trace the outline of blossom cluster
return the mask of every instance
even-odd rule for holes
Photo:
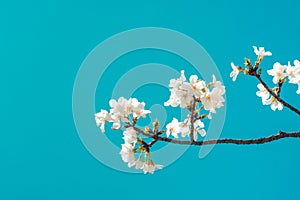
[[[153,173],[157,169],[162,169],[162,165],[156,164],[152,161],[150,150],[152,143],[146,143],[139,135],[142,134],[154,139],[152,142],[160,135],[165,133],[166,137],[172,136],[174,138],[190,136],[191,141],[196,141],[198,138],[198,134],[205,137],[206,133],[204,128],[204,124],[201,120],[205,118],[211,119],[211,114],[216,113],[216,109],[223,107],[225,88],[219,80],[218,82],[213,74],[212,82],[208,83],[199,79],[197,75],[191,75],[188,82],[182,69],[181,76],[177,79],[171,79],[169,84],[170,90],[170,95],[169,100],[164,103],[165,106],[179,107],[190,111],[186,119],[180,122],[175,118],[168,124],[166,126],[166,130],[159,130],[159,122],[157,121],[153,122],[153,130],[148,127],[141,129],[136,127],[137,120],[141,117],[145,118],[151,111],[145,109],[145,102],[140,102],[135,98],[126,99],[122,96],[117,100],[113,99],[109,101],[110,108],[109,112],[103,109],[98,113],[95,114],[95,119],[96,123],[104,134],[105,130],[105,124],[109,122],[113,123],[112,129],[124,129],[123,134],[124,144],[120,145],[122,146],[120,153],[123,161],[127,163],[129,167],[135,166],[136,169],[142,169],[146,173]]]
[[[171,79],[169,84],[170,90],[170,97],[168,101],[163,104],[166,106],[179,107],[188,109],[192,112],[188,116],[183,122],[179,122],[175,117],[166,127],[167,129],[166,134],[168,138],[171,135],[177,139],[180,132],[182,137],[188,136],[192,131],[193,135],[193,139],[196,141],[198,138],[198,134],[205,137],[206,133],[204,128],[204,124],[200,118],[194,117],[199,114],[202,108],[209,113],[203,116],[210,118],[211,120],[211,113],[216,113],[216,109],[222,107],[224,101],[225,88],[219,80],[218,82],[213,74],[213,81],[207,84],[205,81],[199,79],[197,75],[191,75],[188,82],[186,78],[183,69],[181,75],[178,79]],[[194,103],[200,103],[203,105],[198,106]],[[193,124],[193,130],[190,130],[192,122]],[[193,109],[193,104],[196,106]],[[196,120],[192,120],[192,114],[193,118]]]
[[[273,83],[276,84],[280,82],[284,82],[287,78],[289,79],[289,83],[298,85],[298,89],[295,93],[300,94],[300,64],[299,60],[294,60],[293,64],[292,66],[290,62],[289,61],[287,65],[283,65],[278,62],[274,63],[273,68],[273,69],[267,71],[268,74],[272,76],[273,76]]]
[[[259,90],[256,93],[257,96],[261,97],[262,103],[264,105],[270,105],[272,110],[282,110],[283,106],[274,95],[279,96],[280,89],[283,83],[288,79],[288,83],[294,84],[298,84],[298,89],[295,93],[300,94],[300,62],[295,59],[292,66],[289,61],[287,65],[283,65],[278,62],[275,62],[272,69],[267,70],[268,75],[273,76],[272,80],[274,84],[279,84],[275,87],[270,89],[273,94],[271,94],[267,87],[260,82],[257,86]],[[242,72],[246,74],[253,72],[260,77],[261,69],[257,70],[259,65],[265,56],[270,56],[273,54],[269,51],[265,51],[264,47],[259,47],[253,46],[254,52],[257,56],[257,60],[254,67],[251,64],[249,59],[246,59],[245,65],[248,67],[244,69],[240,66],[236,66],[233,62],[231,62],[232,72],[229,74],[233,81],[236,81],[237,76]]]
[[[102,132],[106,132],[104,126],[106,122],[113,122],[113,124],[112,128],[115,129],[120,129],[121,125],[121,121],[122,122],[128,123],[130,115],[134,115],[132,116],[137,119],[141,117],[145,118],[147,113],[148,114],[152,112],[144,109],[145,105],[144,101],[140,103],[136,98],[125,99],[124,97],[120,97],[117,101],[113,99],[112,98],[109,102],[110,108],[111,108],[109,113],[105,110],[101,109],[101,111],[100,112],[95,114],[96,125],[100,126]]]
[[[141,117],[145,118],[147,114],[151,113],[151,110],[145,110],[145,102],[140,102],[135,98],[125,99],[124,97],[120,97],[117,101],[113,99],[109,101],[110,108],[110,112],[102,109],[100,112],[95,114],[95,119],[96,123],[100,128],[103,133],[105,132],[105,126],[106,122],[113,122],[112,129],[120,129],[122,124],[128,125],[133,121],[137,121]],[[128,163],[128,166],[131,167],[135,165],[136,169],[142,169],[146,173],[154,173],[155,169],[161,169],[163,166],[153,163],[150,152],[147,151],[146,147],[142,145],[142,139],[138,137],[138,132],[131,126],[127,126],[123,132],[124,144],[121,145],[122,147],[120,154],[124,162]],[[140,153],[138,159],[134,158],[136,153]]]
[[[182,108],[190,108],[194,98],[198,99],[203,103],[204,109],[213,113],[217,112],[214,110],[223,106],[224,99],[223,96],[225,93],[225,88],[219,80],[218,82],[213,74],[213,81],[207,85],[204,80],[199,80],[197,75],[191,75],[187,83],[183,69],[181,75],[178,79],[171,79],[169,85],[171,94],[169,100],[163,104],[166,106],[170,106],[175,107],[179,106]]]

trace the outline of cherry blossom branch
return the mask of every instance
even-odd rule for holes
[[[200,141],[195,141],[181,140],[173,139],[165,137],[161,137],[157,135],[152,135],[143,131],[143,130],[132,125],[129,126],[132,127],[139,133],[147,137],[155,139],[148,145],[150,147],[155,143],[158,141],[162,141],[176,144],[189,145],[194,145],[199,146],[217,144],[231,144],[244,145],[249,144],[247,145],[254,144],[261,144],[270,142],[285,138],[300,138],[300,132],[294,132],[286,133],[288,132],[279,131],[278,134],[269,136],[270,137],[265,137],[253,139],[244,139],[246,140],[240,139],[233,139],[229,138],[219,139]]]
[[[300,62],[297,60],[294,61],[295,66],[291,66],[289,61],[288,66],[282,66],[279,62],[274,63],[272,70],[267,71],[269,75],[273,76],[273,83],[278,84],[278,87],[272,89],[268,87],[268,85],[262,80],[261,76],[262,69],[259,69],[259,66],[265,56],[270,56],[273,54],[268,51],[266,52],[263,47],[259,47],[259,49],[255,46],[253,46],[254,52],[257,56],[257,60],[255,62],[255,66],[253,67],[249,58],[245,58],[245,63],[246,69],[239,66],[235,66],[233,62],[231,64],[233,70],[230,75],[235,82],[237,76],[240,72],[244,72],[244,74],[256,77],[259,81],[261,85],[258,85],[259,91],[260,94],[258,96],[262,97],[263,104],[268,104],[266,105],[272,104],[271,107],[274,111],[277,109],[282,111],[282,105],[288,108],[299,115],[300,115],[300,110],[299,110],[285,101],[280,97],[281,87],[288,77],[289,79],[289,83],[298,84],[298,89],[296,93],[300,95]],[[269,100],[264,99],[266,95],[268,96],[270,94],[272,98],[268,99]],[[262,90],[267,90],[268,94],[263,94],[266,93]],[[281,104],[278,107],[278,101]]]
[[[272,96],[286,107],[293,111],[299,115],[300,115],[300,110],[297,109],[282,99],[281,100],[280,95],[278,95],[275,94],[267,85],[262,79],[260,75],[254,71],[253,72],[249,72],[249,75],[255,76],[259,81]],[[278,94],[279,94],[280,90],[279,89]],[[278,87],[281,88],[281,87],[282,86]]]
[[[147,147],[152,147],[157,141],[158,143],[158,140],[156,136],[155,139],[147,145],[149,146]]]
[[[295,138],[299,138],[300,136],[300,132],[294,132],[290,133],[282,132],[280,131],[277,135],[273,135],[268,137],[253,139],[248,139],[244,140],[238,139],[218,139],[214,140],[198,141],[192,141],[194,142],[180,140],[176,140],[168,138],[159,137],[158,140],[172,143],[179,144],[194,145],[199,146],[215,144],[231,144],[244,145],[249,144],[247,145],[254,144],[261,144],[278,140],[284,138],[290,137]]]
[[[199,133],[203,138],[206,134],[205,126],[202,119],[212,119],[211,113],[216,113],[216,109],[223,106],[225,90],[225,86],[212,75],[212,81],[207,84],[204,80],[200,80],[197,75],[191,75],[187,81],[183,69],[179,78],[175,79],[171,79],[169,84],[170,92],[169,100],[164,102],[164,106],[178,107],[188,109],[189,113],[186,119],[179,121],[174,116],[172,121],[166,125],[165,130],[160,129],[160,125],[157,119],[152,123],[152,128],[146,127],[142,129],[136,126],[138,119],[146,117],[151,111],[145,109],[145,102],[140,102],[135,98],[126,99],[122,96],[118,100],[112,99],[109,102],[110,108],[109,112],[103,109],[98,113],[95,114],[95,121],[103,133],[105,132],[105,122],[113,122],[112,129],[117,130],[124,128],[123,135],[124,143],[120,152],[123,161],[127,163],[129,167],[135,166],[136,169],[141,169],[146,173],[153,173],[157,169],[162,169],[162,165],[156,164],[152,161],[151,154],[151,147],[159,141],[183,145],[190,145],[199,146],[217,144],[230,144],[245,145],[262,144],[286,138],[300,138],[300,132],[286,132],[280,131],[276,134],[265,137],[250,139],[236,139],[226,138],[222,139],[200,140],[197,139]],[[265,51],[263,47],[258,48],[253,46],[257,59],[254,65],[251,64],[250,59],[246,58],[245,63],[246,69],[231,62],[232,71],[230,76],[234,82],[238,75],[242,72],[247,75],[256,77],[260,83],[257,86],[259,90],[255,94],[260,97],[263,105],[270,105],[272,110],[283,110],[283,105],[299,115],[300,115],[300,110],[289,104],[280,97],[281,90],[284,82],[288,79],[290,83],[298,85],[298,89],[295,93],[300,94],[300,61],[294,60],[294,67],[288,61],[288,65],[282,65],[277,62],[273,64],[273,69],[266,71],[269,75],[273,76],[273,83],[277,85],[272,89],[262,80],[261,75],[262,70],[259,66],[264,57],[273,55],[270,51]],[[206,115],[201,113],[202,109],[208,112]],[[142,136],[149,138],[146,141]],[[178,139],[181,135],[182,139]]]

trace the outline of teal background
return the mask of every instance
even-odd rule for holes
[[[138,27],[153,26],[169,28],[179,31],[195,39],[207,50],[219,68],[227,91],[227,116],[221,137],[248,138],[267,136],[280,130],[289,131],[299,130],[299,116],[285,108],[282,112],[273,112],[268,106],[262,106],[259,98],[255,95],[257,81],[251,77],[239,76],[235,84],[229,78],[231,60],[241,65],[245,56],[255,59],[251,45],[264,46],[273,53],[272,57],[264,59],[263,70],[270,68],[273,62],[278,61],[284,63],[299,58],[300,30],[299,1],[212,1],[109,1],[12,1],[0,3],[1,37],[1,66],[0,81],[1,93],[0,186],[0,199],[107,199],[132,198],[155,199],[167,198],[174,199],[184,198],[213,199],[299,199],[300,140],[294,139],[286,139],[258,146],[217,145],[207,157],[201,160],[198,159],[198,147],[191,148],[178,160],[172,165],[153,175],[142,175],[122,173],[111,169],[102,164],[91,156],[82,144],[77,134],[72,117],[72,91],[76,73],[87,54],[102,41],[119,32]],[[295,106],[300,107],[295,85],[284,85],[282,97]],[[152,52],[157,62],[172,64],[174,56],[167,56]],[[141,55],[124,58],[128,67],[138,59],[142,63]],[[120,75],[118,71],[111,71],[111,75]],[[264,76],[271,85],[271,78]],[[166,90],[159,90],[158,94],[163,94]],[[102,105],[95,105],[100,109]]]

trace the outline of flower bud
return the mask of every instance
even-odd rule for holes
[[[278,82],[279,84],[283,84],[286,80],[286,78],[280,78]]]
[[[245,58],[245,62],[244,65],[248,67],[250,70],[252,67],[251,62],[249,58]]]
[[[249,74],[249,69],[245,69],[243,70],[245,75]]]
[[[258,72],[259,77],[260,76],[262,72],[262,69],[259,69]]]
[[[155,132],[157,132],[159,128],[160,125],[157,118],[152,124]]]
[[[149,127],[147,126],[146,126],[144,131],[146,132],[144,133],[149,133],[151,131]]]

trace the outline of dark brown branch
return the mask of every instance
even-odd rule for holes
[[[280,98],[281,89],[283,84],[284,83],[280,80],[278,83],[278,87],[277,96]]]
[[[281,103],[286,107],[293,111],[299,115],[300,115],[300,111],[291,105],[280,98],[280,96],[277,96],[267,85],[261,78],[260,75],[259,76],[256,72],[252,75],[254,76],[259,80],[261,84],[265,87],[270,94]]]
[[[300,138],[300,132],[290,132],[290,133],[279,131],[278,134],[267,137],[258,138],[254,139],[229,139],[231,138],[198,141],[194,141],[193,133],[194,129],[194,123],[195,121],[206,117],[206,115],[202,115],[198,116],[195,115],[195,111],[197,100],[194,96],[193,98],[192,105],[188,108],[190,112],[191,129],[190,136],[190,141],[186,140],[179,140],[165,137],[161,137],[158,133],[163,133],[163,130],[159,132],[154,133],[153,131],[147,132],[135,127],[135,123],[132,124],[128,123],[126,127],[132,127],[139,133],[145,136],[154,139],[149,144],[143,143],[147,148],[151,148],[153,144],[159,141],[162,141],[176,144],[189,145],[201,146],[205,145],[220,144],[230,144],[245,145],[258,144],[262,144],[275,141],[280,139],[287,138]],[[261,71],[257,72],[258,67],[260,62],[256,62],[254,69],[249,61],[246,63],[249,68],[248,74],[256,77],[259,81],[272,96],[286,107],[293,111],[299,115],[300,115],[300,111],[291,105],[280,98],[280,93],[283,82],[278,83],[278,89],[277,94],[269,88],[265,82],[261,79],[260,75]]]
[[[164,137],[157,137],[157,140],[176,144],[193,145],[199,146],[217,144],[231,144],[244,145],[257,144],[261,144],[270,142],[278,140],[284,138],[289,138],[287,137],[295,138],[299,138],[300,136],[300,132],[287,133],[283,132],[279,132],[279,134],[270,136],[268,137],[253,139],[248,139],[244,140],[238,139],[219,139],[213,140],[199,141],[195,141],[177,140],[173,139]]]
[[[257,144],[261,144],[270,142],[278,140],[284,138],[292,137],[293,138],[300,138],[300,132],[287,133],[283,132],[280,131],[279,134],[270,136],[268,137],[253,139],[242,140],[238,139],[219,139],[215,140],[197,141],[192,142],[188,141],[176,140],[168,138],[161,138],[163,137],[158,138],[158,140],[172,143],[179,144],[194,145],[199,146],[217,144],[231,144],[244,145]]]
[[[203,119],[207,117],[207,114],[204,114],[200,115],[200,116],[195,118],[194,121],[195,123],[198,119],[199,120]]]
[[[273,136],[259,138],[253,139],[244,139],[246,140],[238,139],[227,139],[229,138],[221,139],[210,140],[200,141],[178,140],[165,137],[161,137],[156,135],[151,135],[136,127],[133,127],[136,131],[146,136],[155,139],[148,145],[152,144],[149,147],[153,146],[152,142],[155,143],[158,141],[162,141],[176,144],[191,145],[201,146],[205,145],[220,144],[231,144],[244,145],[257,144],[261,144],[270,142],[285,138],[300,138],[300,132],[293,132],[289,133],[280,131],[277,135],[271,135]]]
[[[190,119],[191,124],[190,139],[192,143],[194,140],[194,119],[195,115],[194,111],[195,112],[196,105],[197,101],[196,103],[196,98],[193,96],[192,106],[190,112],[190,116],[191,114]]]
[[[156,138],[148,144],[149,149],[150,148],[159,140]]]

